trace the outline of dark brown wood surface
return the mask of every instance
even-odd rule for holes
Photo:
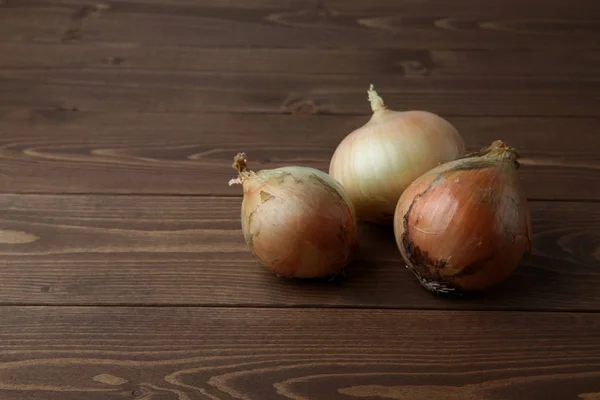
[[[436,0],[412,1],[378,0],[367,5],[362,2],[341,0],[313,1],[302,0],[218,1],[212,0],[190,1],[121,0],[91,3],[74,0],[3,0],[11,16],[0,29],[2,41],[19,42],[62,42],[111,43],[120,45],[174,45],[224,47],[241,46],[281,48],[300,47],[341,48],[349,47],[372,48],[397,48],[502,49],[539,48],[556,49],[572,47],[599,49],[598,28],[600,7],[596,0],[577,0],[570,2],[555,0],[535,0],[525,3],[519,0],[511,0],[496,4],[489,2],[483,6],[478,0],[463,0],[448,2]]]
[[[401,260],[391,229],[363,224],[360,231],[361,247],[355,262],[351,264],[344,279],[338,282],[292,282],[272,276],[248,253],[240,228],[240,198],[137,196],[106,196],[0,195],[0,249],[5,265],[0,270],[0,301],[12,304],[132,305],[141,304],[256,306],[323,306],[443,309],[578,310],[600,311],[600,277],[598,245],[600,241],[600,207],[595,203],[555,202],[532,202],[534,238],[533,255],[525,258],[517,272],[505,284],[483,297],[459,301],[446,301],[431,295],[421,288]]]
[[[383,49],[346,47],[333,49],[308,48],[246,48],[242,47],[222,48],[174,46],[132,46],[121,48],[110,43],[96,43],[92,46],[86,46],[79,43],[40,43],[2,42],[0,37],[0,51],[11,56],[0,59],[0,66],[6,71],[52,69],[74,70],[83,69],[103,69],[115,71],[130,70],[184,72],[260,74],[285,72],[297,74],[378,76],[385,75],[403,75],[407,77],[452,77],[501,79],[506,78],[568,78],[576,75],[581,78],[597,78],[597,70],[600,63],[600,50],[573,48],[566,48],[558,50],[522,49],[511,49],[490,51],[485,49],[471,49],[463,50],[391,48]]]
[[[596,0],[489,0],[227,0],[0,0],[0,396],[1,400],[188,400],[353,399],[430,400],[600,399],[600,3]],[[456,126],[472,151],[501,138],[522,153],[520,178],[533,211],[533,251],[505,283],[481,296],[461,299],[438,298],[422,289],[402,262],[390,228],[360,223],[360,251],[343,278],[333,282],[281,280],[270,274],[247,252],[240,224],[241,188],[226,185],[235,174],[230,162],[237,152],[246,151],[252,170],[299,164],[327,171],[330,157],[341,139],[370,118],[366,89],[373,82],[391,109],[425,109],[439,114]]]
[[[96,193],[240,195],[240,187],[229,187],[227,183],[236,173],[230,166],[234,155],[240,151],[247,152],[251,169],[274,168],[287,165],[302,165],[328,170],[330,158],[342,138],[368,121],[369,116],[312,116],[223,114],[201,115],[183,113],[89,112],[29,109],[6,110],[0,124],[0,143],[2,150],[4,179],[0,180],[0,193]],[[459,129],[470,150],[477,150],[500,138],[518,149],[522,154],[520,175],[528,198],[542,200],[600,200],[600,151],[595,147],[600,129],[600,118],[528,118],[448,117],[450,121]],[[367,110],[366,96],[361,92],[360,98]]]
[[[0,109],[26,108],[113,112],[125,109],[137,112],[243,113],[361,114],[370,111],[365,99],[368,86],[373,80],[388,104],[397,109],[427,109],[445,115],[501,116],[593,116],[597,113],[598,96],[600,81],[583,78],[573,81],[566,78],[505,78],[501,79],[449,77],[412,78],[401,75],[377,75],[376,79],[371,75],[322,75],[286,73],[245,73],[147,71],[139,70],[86,69],[9,69],[0,76],[6,89],[0,95]]]
[[[575,313],[469,312],[444,311],[277,309],[245,308],[173,308],[1,307],[0,343],[4,346],[0,356],[0,389],[4,400],[39,398],[72,400],[177,399],[403,399],[420,400],[439,399],[462,400],[467,399],[542,398],[549,393],[560,399],[595,399],[600,391],[600,315]]]

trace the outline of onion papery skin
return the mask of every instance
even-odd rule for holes
[[[517,167],[517,152],[500,141],[496,141],[489,147],[476,154],[441,165],[422,175],[409,186],[398,201],[394,221],[394,232],[397,245],[407,266],[417,277],[422,285],[433,292],[459,295],[471,292],[480,292],[505,280],[517,267],[524,253],[531,250],[532,235],[531,218],[527,200],[518,182]]]
[[[241,210],[242,229],[247,246],[255,257],[271,272],[284,278],[333,278],[340,275],[352,260],[357,248],[357,225],[355,211],[343,188],[327,174],[319,170],[307,167],[290,166],[256,172],[242,171],[239,178],[243,186],[244,195]]]
[[[337,147],[330,162],[329,174],[343,186],[352,201],[359,219],[370,222],[384,224],[392,224],[396,205],[403,192],[413,181],[426,172],[439,165],[459,158],[464,155],[465,145],[457,129],[447,121],[435,114],[425,111],[394,111],[385,107],[380,97],[374,92],[370,91],[373,113],[368,122],[345,137]]]

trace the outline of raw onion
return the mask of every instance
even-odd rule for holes
[[[233,167],[239,172],[239,177],[230,181],[230,185],[237,183],[242,184],[244,195],[241,210],[241,221],[245,240],[253,255],[269,270],[277,275],[289,278],[315,278],[334,277],[340,274],[353,257],[357,246],[357,231],[355,211],[343,188],[327,174],[319,170],[307,167],[291,166],[268,170],[262,170],[257,173],[247,170],[245,153],[235,155]]]
[[[503,281],[514,271],[526,250],[531,250],[532,237],[530,213],[525,195],[519,185],[517,171],[519,164],[517,151],[500,141],[495,141],[492,145],[464,158],[444,164],[428,172],[413,182],[406,190],[398,201],[394,222],[394,231],[397,244],[407,266],[417,277],[424,287],[434,292],[461,294],[467,292],[484,290]]]
[[[389,110],[371,85],[368,94],[373,114],[368,122],[345,137],[335,151],[330,163],[329,174],[343,186],[355,207],[358,218],[367,221],[392,224],[396,205],[401,195],[408,185],[424,173],[440,164],[457,159],[464,154],[464,142],[456,129],[448,122],[435,114],[425,111],[409,111],[401,112]]]

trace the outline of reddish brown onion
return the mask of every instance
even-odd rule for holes
[[[355,211],[341,185],[327,174],[319,170],[307,167],[293,166],[255,172],[247,170],[245,153],[239,153],[234,159],[234,167],[239,171],[239,178],[231,180],[229,184],[242,183],[244,195],[241,214],[242,227],[246,243],[253,254],[266,268],[277,275],[289,278],[315,278],[332,277],[338,275],[351,260],[357,247],[357,231]]]
[[[438,293],[460,293],[483,290],[499,283],[508,277],[518,265],[525,251],[532,248],[531,218],[526,198],[518,183],[518,155],[515,149],[508,147],[501,141],[495,141],[491,146],[464,158],[443,164],[426,173],[413,182],[402,195],[396,207],[394,225],[396,241],[407,267],[414,273],[425,288]]]

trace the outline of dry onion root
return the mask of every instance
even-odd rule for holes
[[[335,151],[330,163],[329,174],[343,186],[354,205],[359,219],[372,222],[389,224],[393,222],[395,207],[401,195],[408,185],[424,173],[440,164],[457,159],[463,156],[465,145],[457,130],[446,120],[432,113],[424,111],[407,111],[401,112],[388,109],[371,84],[368,95],[373,113],[369,121],[345,137]]]
[[[306,167],[292,166],[256,172],[248,171],[245,153],[235,155],[233,167],[239,172],[238,178],[230,180],[229,185],[242,183],[244,195],[241,210],[242,227],[246,243],[253,254],[265,267],[276,275],[291,278],[319,278],[334,277],[342,272],[345,267],[353,258],[357,245],[357,229],[354,209],[343,188],[328,175],[320,170]]]
[[[414,273],[425,288],[438,293],[462,294],[473,291],[478,292],[501,282],[511,274],[528,248],[531,252],[532,235],[530,214],[526,198],[518,183],[518,153],[500,141],[495,141],[491,146],[465,158],[444,164],[428,172],[413,182],[402,195],[397,205],[394,222],[394,229],[397,245],[408,268]]]

